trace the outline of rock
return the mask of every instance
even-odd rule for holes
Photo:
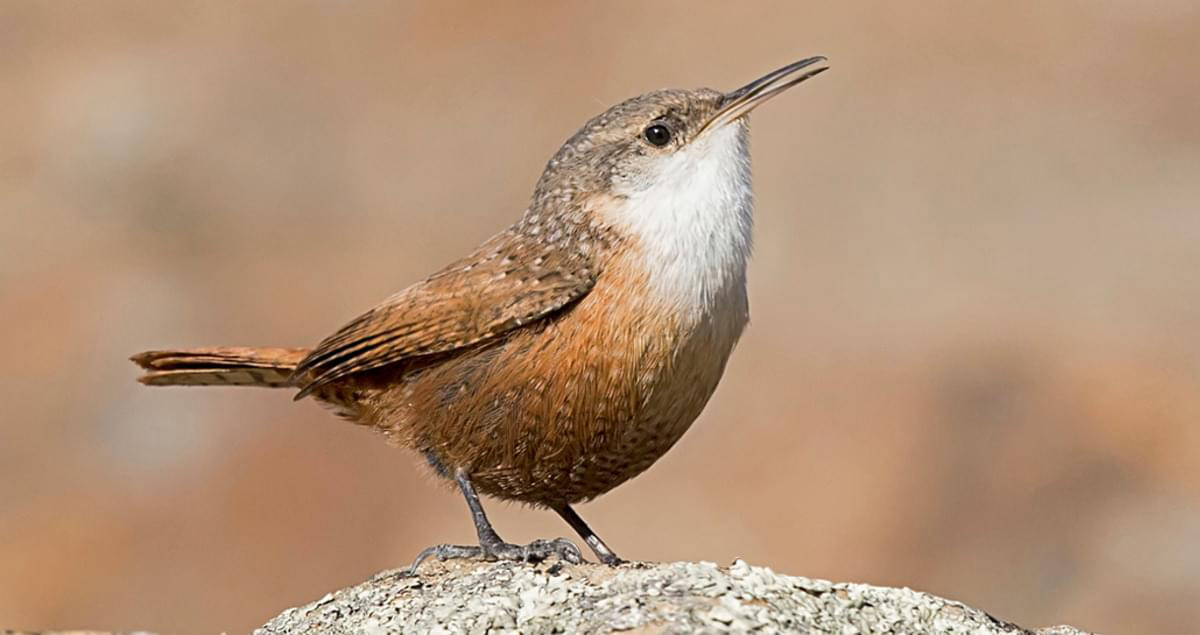
[[[412,578],[399,571],[384,572],[359,585],[334,592],[306,606],[289,609],[256,631],[256,635],[296,634],[473,633],[513,632],[528,633],[602,633],[635,629],[640,633],[753,632],[806,632],[844,635],[931,633],[982,635],[996,633],[1037,633],[1041,635],[1075,635],[1083,632],[1066,625],[1032,631],[997,619],[976,608],[906,588],[888,588],[787,576],[737,560],[727,569],[707,562],[633,563],[614,568],[591,564],[571,565],[554,562],[536,565],[507,562],[454,561],[428,563]]]

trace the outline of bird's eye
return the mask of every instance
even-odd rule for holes
[[[642,133],[645,138],[652,146],[661,147],[666,145],[670,142],[672,135],[671,130],[665,125],[661,123],[654,123],[646,128]]]

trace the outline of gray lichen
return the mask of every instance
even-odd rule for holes
[[[839,635],[943,633],[976,635],[1033,632],[998,620],[975,608],[912,590],[832,582],[782,575],[738,560],[726,569],[711,563],[628,564],[615,569],[598,565],[522,564],[507,562],[451,562],[426,564],[414,578],[397,571],[383,573],[362,584],[332,593],[306,606],[289,609],[256,631],[256,635],[296,634],[473,633],[595,633],[634,630],[639,633],[835,633]],[[1082,632],[1068,626],[1037,631],[1045,635],[1070,635]]]

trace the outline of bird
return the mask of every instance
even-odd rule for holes
[[[413,573],[426,558],[583,562],[582,551],[568,538],[540,539],[524,545],[504,542],[486,516],[480,494],[554,511],[580,536],[601,563],[614,566],[624,562],[579,516],[573,506],[598,497],[646,470],[678,441],[707,404],[749,319],[746,273],[751,247],[753,208],[748,115],[761,104],[829,68],[826,57],[816,56],[788,64],[728,93],[706,88],[656,90],[622,101],[586,122],[548,161],[527,207],[516,221],[458,260],[384,300],[311,348],[220,347],[150,350],[130,358],[144,370],[138,381],[151,386],[245,386],[294,389],[298,400],[309,396],[353,423],[379,431],[393,444],[419,452],[436,475],[455,483],[468,504],[479,545],[439,544],[420,552],[410,569]]]

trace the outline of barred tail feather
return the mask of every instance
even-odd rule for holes
[[[294,387],[290,379],[298,363],[309,353],[309,349],[293,349],[258,347],[208,347],[191,349],[148,351],[135,355],[130,359],[146,371],[138,380],[143,384],[155,386],[181,385],[196,386],[249,386],[279,388]]]

